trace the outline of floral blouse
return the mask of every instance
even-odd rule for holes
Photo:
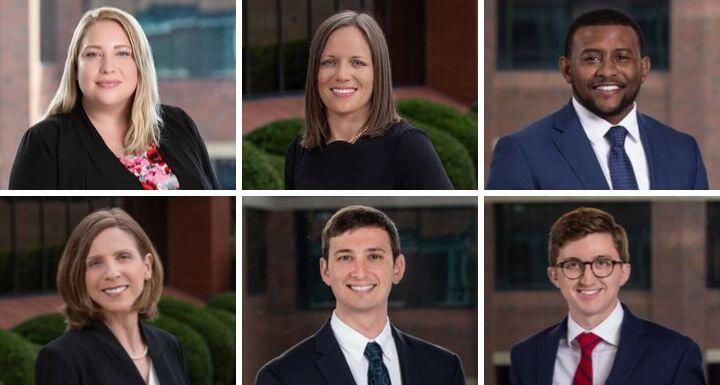
[[[180,188],[178,179],[163,159],[156,147],[157,146],[153,146],[145,152],[140,154],[131,154],[125,155],[119,158],[120,162],[132,173],[138,178],[143,188],[147,190],[176,190]]]

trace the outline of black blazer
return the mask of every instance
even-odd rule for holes
[[[301,342],[265,365],[257,374],[255,385],[356,385],[344,356],[328,321],[316,334]],[[447,350],[401,332],[393,326],[392,333],[399,358],[403,385],[465,385],[465,380],[462,366],[458,356]]]
[[[36,385],[83,385],[87,384],[108,385],[145,385],[142,377],[129,356],[119,342],[103,322],[96,321],[82,330],[72,329],[42,348],[39,353],[36,364]],[[190,385],[187,373],[183,347],[176,337],[160,329],[140,323],[140,330],[148,346],[148,352],[161,385]]]
[[[143,189],[138,178],[125,168],[105,144],[102,138],[92,124],[79,101],[69,114],[51,116],[28,129],[21,140],[11,172],[9,184],[9,189]],[[180,108],[163,105],[160,111],[164,122],[158,149],[163,159],[170,167],[178,179],[181,189],[219,189],[219,184],[212,168],[205,145],[192,119]]]

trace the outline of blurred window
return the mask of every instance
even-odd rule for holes
[[[594,207],[610,213],[620,225],[624,227],[628,234],[632,268],[632,273],[626,287],[632,289],[649,289],[651,285],[650,275],[651,235],[651,208],[648,202],[584,202],[580,203],[528,203],[496,204],[492,207],[494,211],[495,253],[495,290],[520,290],[555,289],[547,277],[548,258],[547,253],[547,238],[552,224],[563,214],[579,207]]]
[[[235,179],[236,173],[236,158],[211,158],[212,165],[220,184],[220,188],[224,190],[234,190],[236,187]]]
[[[645,39],[646,54],[651,57],[653,69],[665,70],[669,68],[669,0],[549,0],[541,2],[534,0],[507,0],[498,2],[498,19],[497,23],[498,49],[497,65],[499,70],[556,70],[558,58],[563,55],[565,35],[571,22],[582,13],[599,8],[612,8],[620,10],[628,14],[641,26]]]
[[[477,207],[462,208],[433,208],[380,209],[392,218],[400,232],[402,252],[406,260],[406,269],[403,281],[392,289],[389,306],[393,308],[417,308],[426,307],[459,308],[473,307],[477,305]],[[299,269],[297,302],[300,309],[332,309],[335,304],[331,291],[320,278],[318,268],[321,245],[320,235],[323,227],[335,210],[299,211],[295,213],[298,265]]]

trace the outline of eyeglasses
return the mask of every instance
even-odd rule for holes
[[[628,262],[613,260],[607,258],[598,258],[590,262],[584,262],[573,259],[568,260],[555,264],[554,267],[560,267],[565,277],[569,279],[578,279],[583,275],[586,265],[590,265],[592,273],[598,278],[603,278],[607,277],[613,273],[614,266],[618,264],[624,264]]]

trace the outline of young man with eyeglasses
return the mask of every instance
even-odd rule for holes
[[[548,249],[549,259],[548,276],[552,283],[559,288],[568,305],[568,317],[561,322],[515,345],[511,353],[511,370],[512,384],[563,385],[621,385],[705,384],[701,353],[697,344],[689,338],[655,323],[638,318],[618,300],[619,289],[629,280],[631,269],[626,231],[607,212],[591,208],[580,208],[563,215],[551,228]]]

